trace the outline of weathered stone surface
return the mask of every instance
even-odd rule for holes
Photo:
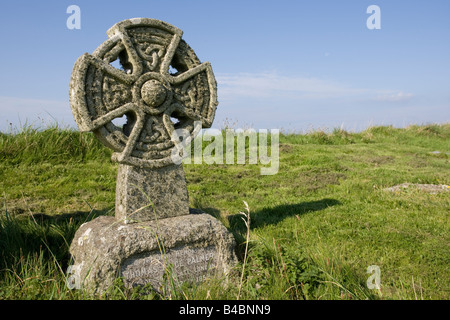
[[[176,165],[153,169],[141,168],[123,164],[119,164],[116,189],[116,205],[115,210],[117,219],[128,223],[133,222],[139,222],[178,216],[189,214],[189,200],[184,171],[181,165]]]
[[[173,270],[172,277],[180,282],[188,281],[197,282],[204,280],[209,275],[223,275],[228,273],[231,267],[236,261],[234,250],[235,242],[233,237],[219,221],[207,214],[202,213],[132,224],[125,224],[110,216],[102,216],[82,225],[76,233],[70,248],[70,252],[74,259],[74,268],[84,288],[98,293],[103,291],[112,284],[115,277],[122,276],[127,286],[151,284],[155,290],[159,290],[162,284],[162,276],[166,267],[172,264]],[[165,253],[160,252],[163,246]]]
[[[136,18],[117,23],[107,33],[109,39],[99,46],[92,55],[86,53],[75,62],[70,83],[70,102],[75,121],[81,131],[91,131],[108,147],[114,150],[112,159],[119,162],[116,190],[116,217],[101,217],[82,225],[75,235],[70,248],[75,263],[70,268],[70,273],[90,290],[101,292],[109,286],[117,276],[123,276],[127,286],[150,284],[157,290],[161,287],[161,276],[169,265],[173,265],[173,276],[180,281],[199,281],[214,273],[225,274],[235,262],[234,238],[219,221],[206,214],[189,214],[188,197],[184,172],[181,165],[175,164],[187,140],[192,140],[202,127],[207,128],[212,125],[217,105],[217,88],[211,65],[207,62],[201,63],[191,48],[181,39],[182,33],[178,28],[157,19]],[[125,116],[127,121],[122,127],[116,126],[113,121]],[[112,64],[119,59],[122,68],[116,69]]]
[[[217,85],[211,66],[208,62],[201,63],[192,49],[181,39],[182,31],[171,25],[159,20],[143,18],[134,18],[117,23],[107,32],[109,39],[99,46],[92,55],[86,53],[79,58],[74,65],[69,88],[71,108],[76,122],[81,131],[93,131],[106,146],[114,150],[113,159],[120,163],[149,168],[156,168],[174,164],[171,154],[180,148],[180,141],[172,134],[175,129],[183,129],[189,131],[192,140],[199,130],[194,127],[194,121],[200,121],[203,128],[208,128],[212,125],[217,105]],[[127,122],[122,128],[113,124],[113,119],[127,117]],[[111,63],[119,59],[122,69],[116,69]],[[177,72],[169,73],[170,67]]]
[[[218,254],[215,246],[199,247],[193,247],[184,245],[172,249],[163,254],[159,252],[147,253],[135,255],[125,260],[121,265],[120,273],[124,278],[125,285],[132,287],[138,285],[144,286],[149,282],[154,288],[159,288],[165,271],[170,264],[173,269],[173,278],[180,282],[200,282],[205,280],[208,275],[214,275],[218,261]]]
[[[449,192],[450,190],[450,186],[446,185],[423,184],[422,184],[403,183],[392,187],[386,188],[384,190],[392,192],[399,192],[407,190],[417,190],[422,191],[426,193],[434,194],[442,192]]]

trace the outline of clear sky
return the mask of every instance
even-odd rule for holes
[[[24,122],[38,126],[54,119],[61,124],[75,127],[68,99],[68,85],[74,62],[84,52],[92,53],[107,38],[106,30],[119,21],[135,17],[147,17],[165,21],[185,31],[183,37],[202,61],[210,61],[218,83],[219,102],[214,127],[221,128],[227,122],[242,127],[304,131],[314,128],[329,128],[342,127],[350,131],[363,129],[371,125],[401,125],[450,122],[450,0],[369,0],[320,0],[308,1],[294,0],[260,1],[240,0],[170,0],[86,1],[82,0],[28,1],[2,1],[0,13],[1,62],[0,83],[0,130],[7,131],[10,125],[17,128]],[[68,30],[66,22],[70,15],[66,11],[68,6],[74,4],[81,8],[81,29]],[[378,5],[381,12],[381,29],[368,30],[366,22],[371,15],[365,12],[370,5]]]

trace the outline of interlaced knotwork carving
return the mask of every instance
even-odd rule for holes
[[[73,70],[70,85],[70,101],[75,120],[81,131],[93,131],[104,144],[115,151],[112,158],[120,163],[149,168],[157,168],[173,164],[171,153],[181,144],[178,136],[172,134],[175,129],[184,129],[189,131],[192,140],[200,128],[194,128],[194,122],[198,121],[205,129],[212,125],[217,105],[217,95],[216,82],[209,62],[201,63],[192,49],[181,39],[182,31],[171,25],[158,20],[142,18],[136,18],[117,23],[107,33],[109,39],[99,46],[92,55],[86,53],[77,60]],[[114,124],[113,119],[127,117],[127,122],[121,127]],[[114,68],[113,62],[119,60],[121,68]],[[177,72],[169,73],[170,66]]]

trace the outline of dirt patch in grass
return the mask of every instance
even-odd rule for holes
[[[393,162],[394,161],[394,157],[392,156],[375,156],[377,157],[372,157],[367,160],[367,162],[375,165],[376,166]]]
[[[40,212],[45,209],[48,201],[44,199],[35,199],[28,197],[23,197],[20,199],[2,199],[3,201],[2,211],[5,212],[7,211],[9,215],[15,216],[16,215],[26,214]]]
[[[323,188],[329,185],[339,185],[341,179],[345,179],[346,175],[341,173],[331,172],[319,172],[312,170],[314,171],[301,172],[298,176],[298,185],[301,185],[309,191],[315,191],[319,189]]]
[[[291,153],[293,150],[293,146],[289,144],[280,144],[279,147],[279,152],[282,153]]]
[[[414,168],[422,168],[426,167],[430,165],[428,158],[422,155],[420,155],[416,153],[412,154],[407,154],[413,158],[409,161],[408,160],[408,165]]]

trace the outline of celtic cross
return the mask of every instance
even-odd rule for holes
[[[217,94],[216,83],[211,66],[208,62],[201,63],[195,53],[182,38],[182,30],[160,20],[144,18],[134,18],[117,23],[107,31],[108,39],[95,50],[92,55],[85,53],[75,63],[70,82],[70,102],[75,121],[81,131],[92,131],[102,143],[114,151],[112,159],[119,162],[119,167],[116,193],[116,218],[141,221],[153,219],[151,211],[145,210],[143,205],[149,197],[156,210],[157,216],[162,218],[186,214],[187,193],[182,166],[174,164],[173,154],[180,150],[180,137],[173,132],[177,129],[187,130],[192,140],[200,129],[194,125],[200,122],[202,127],[208,128],[212,125],[217,105]],[[121,127],[114,124],[112,120],[126,116],[127,122]],[[115,60],[120,60],[121,69],[112,66]]]

